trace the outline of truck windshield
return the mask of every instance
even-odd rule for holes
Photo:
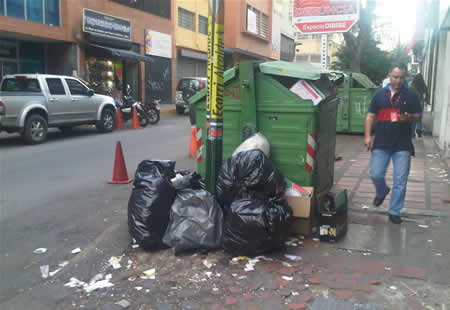
[[[39,83],[37,79],[21,78],[8,78],[3,81],[3,83],[1,89],[1,91],[8,92],[23,92],[40,93],[41,91]]]

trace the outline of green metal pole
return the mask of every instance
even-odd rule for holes
[[[215,195],[216,189],[216,181],[219,170],[222,164],[222,149],[223,127],[223,102],[224,82],[223,78],[224,64],[224,0],[209,0],[209,8],[210,12],[209,19],[208,52],[208,72],[206,122],[207,133],[206,150],[206,172],[205,174],[207,190]]]

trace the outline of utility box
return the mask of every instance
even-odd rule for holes
[[[327,72],[322,70],[282,61],[264,62],[249,61],[240,63],[224,73],[223,147],[223,161],[227,160],[242,141],[259,131],[269,140],[271,151],[271,160],[285,177],[302,186],[314,187],[314,192],[328,192],[333,184],[336,139],[337,91]],[[199,174],[205,177],[206,161],[205,143],[207,139],[206,132],[206,89],[189,99],[196,106],[196,123],[202,134],[202,146],[197,169]]]

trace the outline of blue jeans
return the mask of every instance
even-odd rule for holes
[[[373,149],[371,157],[371,162],[370,175],[376,189],[376,197],[382,198],[389,192],[389,188],[386,184],[385,179],[386,170],[392,157],[393,165],[393,185],[390,202],[389,214],[395,215],[399,215],[404,203],[406,193],[407,181],[409,175],[411,159],[411,153],[408,151],[403,151],[393,152],[380,149]]]

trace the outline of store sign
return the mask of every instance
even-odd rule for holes
[[[326,33],[345,32],[349,31],[354,24],[359,20],[359,0],[293,0],[293,23],[301,33],[308,34]]]
[[[167,34],[154,31],[147,29],[145,32],[145,54],[148,55],[157,56],[167,58],[172,58],[172,36]]]
[[[106,37],[119,39],[131,41],[131,22],[128,20],[115,17],[107,15],[94,11],[85,8],[83,12],[83,31],[86,32]]]

